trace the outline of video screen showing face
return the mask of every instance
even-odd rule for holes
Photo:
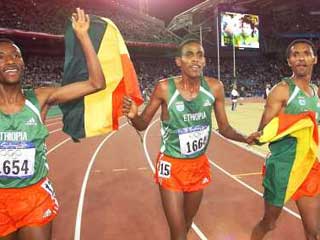
[[[251,14],[245,14],[229,12],[222,12],[221,15],[221,45],[222,47],[229,46],[233,46],[240,48],[259,48],[259,16]]]

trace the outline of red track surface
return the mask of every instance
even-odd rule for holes
[[[50,176],[56,190],[60,204],[60,213],[54,222],[53,239],[58,240],[141,240],[145,239],[162,240],[169,239],[166,221],[162,211],[157,185],[154,184],[152,172],[147,160],[143,146],[140,142],[139,138],[131,126],[125,125],[118,132],[104,136],[82,140],[80,144],[74,143],[70,140],[62,142],[69,138],[59,129],[62,125],[60,119],[48,119],[47,123],[49,131],[53,131],[48,138],[47,143],[49,152]],[[249,239],[251,230],[263,213],[263,198],[220,170],[212,165],[214,179],[212,184],[206,189],[202,204],[194,222],[205,237],[200,238],[194,230],[191,231],[188,239],[239,240]],[[262,193],[261,175],[254,174],[260,171],[262,164],[262,159],[251,153],[213,134],[208,151],[208,155],[211,160],[229,174],[233,175],[254,173],[236,178]],[[278,224],[279,228],[265,239],[280,240],[300,240],[304,238],[301,221],[297,218],[284,210]],[[155,122],[146,133],[146,150],[153,161],[158,152],[160,139],[159,122]],[[288,204],[289,209],[297,212],[293,204]],[[87,172],[87,185],[82,185]],[[83,206],[78,207],[79,201],[83,201]],[[83,196],[81,199],[81,187]]]

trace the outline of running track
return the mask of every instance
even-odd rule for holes
[[[61,131],[62,124],[60,118],[51,118],[46,121],[50,134],[47,140],[50,175],[60,203],[60,213],[53,224],[53,240],[123,240],[165,240],[170,238],[165,218],[163,214],[157,186],[153,182],[153,161],[158,153],[160,141],[159,120],[155,119],[147,130],[142,134],[145,140],[143,145],[133,128],[122,118],[120,130],[107,135],[82,140],[80,144],[72,142],[67,135]],[[201,206],[194,222],[193,229],[188,236],[190,240],[200,239],[227,240],[244,240],[249,239],[250,233],[254,225],[262,215],[263,206],[260,170],[262,165],[262,158],[242,147],[229,142],[214,133],[207,152],[212,164],[213,182],[206,190]],[[270,240],[303,240],[303,229],[294,204],[288,203],[288,211],[283,212],[278,223],[279,228],[266,238]]]

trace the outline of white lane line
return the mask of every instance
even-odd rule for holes
[[[250,190],[254,192],[260,196],[263,197],[263,194],[252,187],[243,182],[235,177],[231,174],[216,164],[214,162],[210,161],[211,164],[227,175],[236,181]],[[232,144],[234,144],[256,155],[264,158],[265,156],[265,155],[255,150],[246,148],[244,145],[244,144],[233,141],[226,138],[219,134],[215,131],[215,134]],[[284,210],[295,217],[301,220],[301,218],[299,214],[292,210],[286,207],[283,207]]]
[[[111,171],[116,172],[121,172],[128,171],[128,169],[126,168],[122,169],[114,169]]]
[[[86,188],[91,170],[96,158],[96,157],[104,144],[108,139],[116,133],[116,131],[114,131],[109,134],[109,135],[105,137],[96,149],[96,150],[92,156],[92,157],[87,168],[83,181],[82,185],[79,199],[77,212],[75,229],[74,240],[80,240],[81,228],[81,224],[83,207]],[[129,123],[126,123],[122,125],[118,128],[120,129]]]
[[[139,167],[138,170],[148,170],[148,168],[146,167]]]
[[[148,153],[146,143],[147,143],[146,138],[151,127],[158,121],[160,121],[158,120],[160,119],[156,120],[149,125],[146,130],[144,134],[143,141],[143,146],[146,158],[150,168],[151,168],[152,172],[155,173],[155,168],[151,159],[150,158],[149,154]]]
[[[46,124],[48,121],[53,122],[51,121],[62,120],[62,117],[60,116],[56,117],[48,117],[45,121]]]
[[[216,134],[219,137],[223,139],[228,142],[238,146],[239,147],[256,155],[262,158],[265,158],[266,154],[264,154],[254,149],[249,145],[244,143],[237,142],[226,138],[218,133],[216,130],[212,130],[212,134]]]
[[[213,161],[209,160],[210,163],[219,170],[237,182],[242,185],[246,188],[250,190],[260,196],[263,197],[263,194],[252,187],[244,182],[235,177],[227,171],[215,163]],[[283,209],[295,217],[299,219],[301,219],[300,215],[291,210],[286,207],[283,208]]]
[[[58,129],[53,130],[48,133],[51,134],[62,130],[62,128],[58,128]]]
[[[72,139],[70,138],[68,138],[64,140],[63,141],[56,145],[47,152],[47,154],[48,154],[55,150],[68,141]]]
[[[126,168],[121,168],[123,169],[113,169],[112,172],[126,172],[130,170]],[[148,170],[148,168],[146,167],[140,167],[138,168],[136,169],[141,171],[142,170]]]
[[[47,151],[47,155],[55,150],[65,143],[71,139],[72,138],[68,138],[55,145],[51,149]],[[61,129],[61,128],[60,128],[53,130],[48,133],[50,134],[57,132],[62,130]]]
[[[152,170],[153,174],[155,172],[155,168],[151,159],[150,158],[147,148],[146,143],[146,138],[150,129],[159,119],[157,119],[149,125],[145,132],[144,137],[143,145],[145,154],[146,157],[149,165]],[[199,237],[202,240],[208,240],[208,239],[201,231],[196,225],[197,224],[192,223],[192,228]]]
[[[53,122],[45,125],[48,127],[54,125],[61,124],[61,121],[56,121],[58,122]]]
[[[262,174],[261,170],[260,172],[255,172],[245,173],[237,174],[233,174],[234,177],[239,178],[247,176],[253,176],[262,175]]]

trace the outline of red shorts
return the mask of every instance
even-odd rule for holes
[[[297,200],[302,197],[313,197],[319,194],[320,194],[320,163],[317,161],[316,161],[313,166],[305,180],[292,197],[292,199],[296,201]]]
[[[163,154],[159,154],[157,160],[155,178],[156,183],[160,184],[163,188],[175,191],[189,192],[198,191],[202,189],[210,183],[212,178],[211,171],[207,156],[205,154],[193,159],[186,159],[174,158],[167,156]]]
[[[54,219],[58,212],[58,203],[55,197],[55,194],[51,185],[48,179],[44,178],[36,184],[22,188],[18,188],[0,189],[0,238],[16,231],[20,228],[27,226],[40,226],[46,224]]]

